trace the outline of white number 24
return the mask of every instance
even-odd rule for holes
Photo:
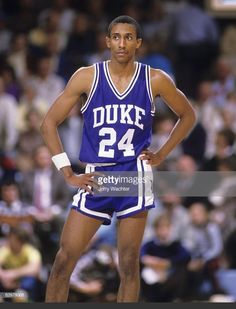
[[[99,157],[103,157],[114,158],[114,149],[105,149],[107,145],[108,146],[112,146],[116,142],[117,136],[115,129],[107,127],[102,127],[99,132],[99,136],[102,136],[109,135],[109,139],[101,140],[99,144],[99,150],[98,155]],[[128,156],[132,156],[135,154],[134,149],[132,142],[132,140],[134,133],[134,129],[128,129],[124,135],[120,140],[118,144],[118,148],[119,150],[123,150],[123,154],[126,158]]]

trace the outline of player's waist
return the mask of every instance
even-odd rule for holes
[[[136,156],[135,155],[132,159],[128,160],[122,161],[117,160],[116,162],[96,162],[98,163],[91,162],[93,163],[89,162],[85,163],[86,165],[86,167],[95,167],[110,166],[126,164],[128,164],[132,162],[137,162],[135,161],[140,160],[141,154],[140,154]]]
[[[87,167],[97,167],[108,166],[112,166],[118,164],[116,163],[85,163]]]

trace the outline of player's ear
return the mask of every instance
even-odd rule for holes
[[[106,44],[109,49],[110,47],[110,37],[106,36]]]
[[[137,44],[136,49],[139,49],[142,43],[142,39],[140,38],[138,39],[137,40]]]

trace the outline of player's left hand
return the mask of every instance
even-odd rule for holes
[[[151,165],[152,166],[157,166],[161,164],[164,159],[164,157],[159,154],[161,153],[154,153],[148,150],[143,150],[145,151],[142,151],[140,159],[143,160],[147,160],[147,164]]]

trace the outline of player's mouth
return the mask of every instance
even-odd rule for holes
[[[120,56],[123,56],[127,54],[127,52],[125,51],[118,51],[116,54]]]

